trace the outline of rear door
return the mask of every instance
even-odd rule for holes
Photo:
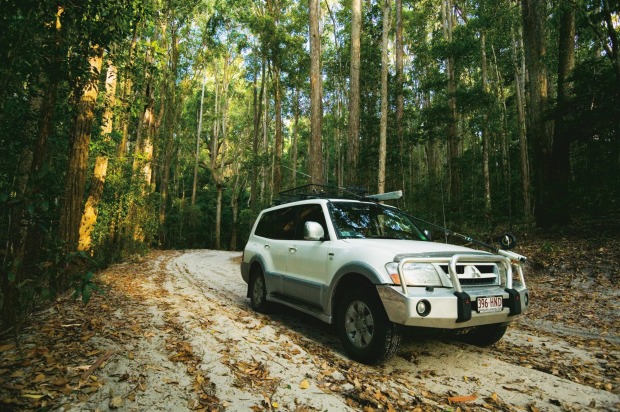
[[[265,261],[265,278],[268,294],[282,292],[282,278],[287,272],[286,262],[291,244],[294,238],[295,226],[295,219],[297,211],[295,207],[286,207],[266,212],[257,226],[255,233],[255,238],[258,245],[257,249],[262,251],[260,253]]]

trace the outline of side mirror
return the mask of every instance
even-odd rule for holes
[[[499,245],[500,249],[505,250],[509,250],[515,247],[517,243],[517,239],[516,239],[515,235],[514,235],[510,233],[504,233],[496,239],[496,240]]]
[[[307,221],[304,226],[304,240],[318,241],[323,239],[325,235],[323,227],[319,223],[312,221]]]
[[[429,230],[425,229],[423,232],[423,233],[428,240],[431,241],[432,241],[432,234]]]

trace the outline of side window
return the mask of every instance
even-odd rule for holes
[[[272,239],[293,239],[295,226],[295,218],[296,212],[295,208],[290,207],[275,210],[265,213],[259,222],[255,231],[255,235]]]
[[[304,227],[305,223],[309,221],[313,221],[318,223],[322,226],[326,236],[328,236],[327,228],[324,213],[321,205],[317,204],[308,204],[300,207],[297,223],[296,231],[295,235],[295,239],[299,240],[303,240],[304,232]]]

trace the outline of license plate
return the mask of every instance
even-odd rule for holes
[[[489,297],[477,297],[477,313],[495,312],[502,311],[503,307],[503,303],[502,296],[493,296]]]

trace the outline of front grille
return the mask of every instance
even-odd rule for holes
[[[466,266],[475,266],[481,274],[495,274],[495,265],[491,265],[487,264],[485,265],[481,264],[477,265],[468,265],[458,264],[456,267],[457,275],[464,274]],[[447,274],[449,273],[449,265],[439,265],[442,270]]]
[[[492,264],[476,264],[472,265],[462,264],[457,264],[456,269],[457,275],[462,286],[477,286],[494,285],[498,283],[496,265]],[[466,274],[468,265],[470,267],[474,266],[477,271],[476,276],[461,276]],[[449,274],[449,265],[438,265],[446,274]]]
[[[474,278],[476,279],[468,278],[459,278],[459,280],[462,286],[468,286],[489,285],[494,285],[496,282],[496,278]]]

